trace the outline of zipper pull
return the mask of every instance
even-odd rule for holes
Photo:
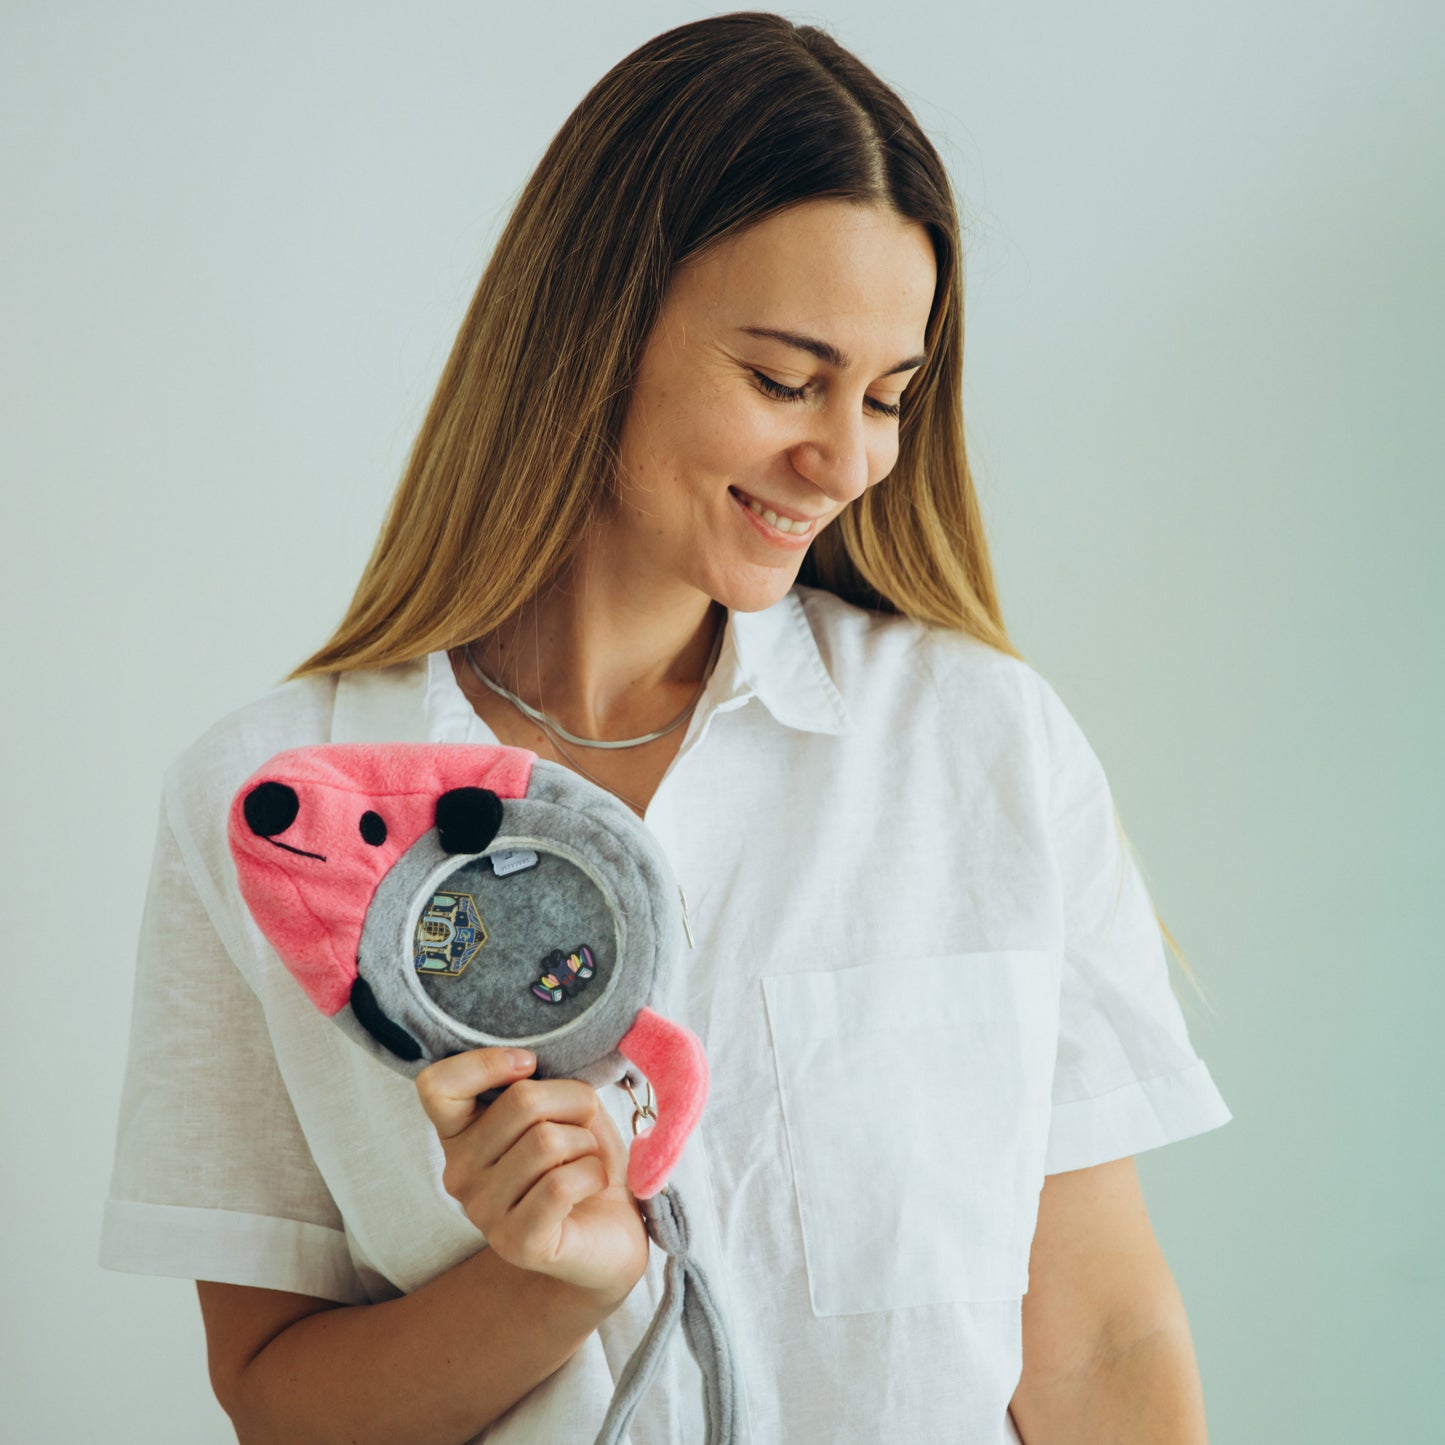
[[[690,949],[695,948],[695,945],[689,922],[685,892],[679,883],[679,893],[682,909],[682,917],[687,944]]]

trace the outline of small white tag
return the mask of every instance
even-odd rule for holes
[[[535,852],[525,849],[514,849],[495,852],[490,855],[495,875],[499,877],[504,877],[534,866],[538,861],[538,856]]]

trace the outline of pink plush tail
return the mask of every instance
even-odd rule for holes
[[[635,1023],[618,1045],[619,1052],[645,1074],[655,1090],[657,1123],[633,1140],[628,1165],[628,1187],[638,1199],[654,1196],[664,1187],[704,1106],[708,1089],[708,1069],[701,1041],[688,1030],[644,1006],[639,1012]]]

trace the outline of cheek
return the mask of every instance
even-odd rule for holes
[[[887,440],[878,443],[868,448],[868,474],[870,487],[876,485],[887,477],[892,471],[897,461],[899,450],[896,430]]]
[[[657,438],[659,447],[666,445],[670,469],[690,483],[706,487],[710,482],[725,485],[755,469],[759,463],[785,447],[789,438],[779,420],[754,407],[740,404],[725,395],[669,416],[664,433]]]
[[[732,469],[753,468],[761,461],[775,455],[789,446],[793,438],[785,422],[756,408],[735,406],[726,410],[720,408],[709,421],[710,437],[714,453]]]

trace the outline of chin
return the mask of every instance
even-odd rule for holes
[[[752,570],[752,575],[715,579],[704,585],[702,590],[714,600],[732,611],[747,613],[766,610],[784,598],[795,584],[801,564],[801,559],[798,565],[785,568]]]

